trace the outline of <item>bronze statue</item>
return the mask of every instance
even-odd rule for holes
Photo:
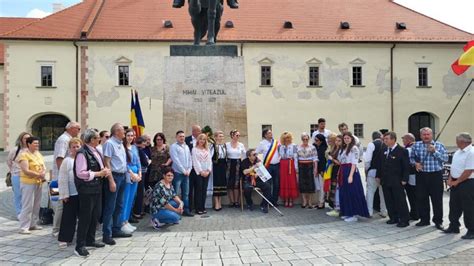
[[[216,42],[216,38],[220,28],[220,22],[223,11],[223,0],[188,0],[189,12],[191,17],[191,21],[194,29],[194,45],[199,45],[202,38],[207,34],[207,45],[214,45]],[[185,0],[173,0],[173,8],[181,8],[184,4]],[[230,8],[238,8],[238,0],[227,0],[227,4],[228,4]]]

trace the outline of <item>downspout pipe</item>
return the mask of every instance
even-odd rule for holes
[[[76,41],[74,41],[73,44],[75,46],[76,50],[75,69],[75,73],[76,77],[75,86],[76,95],[75,104],[75,121],[78,122],[79,122],[79,70],[78,66],[79,62],[79,48]]]
[[[393,60],[393,52],[396,45],[394,42],[390,50],[390,116],[391,126],[391,130],[394,131],[394,76],[393,65],[394,67]]]

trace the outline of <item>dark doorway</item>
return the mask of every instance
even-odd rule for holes
[[[53,115],[45,115],[41,116],[34,121],[32,127],[32,134],[40,139],[40,150],[54,150],[54,144],[58,137],[64,132],[66,124],[71,120],[62,115],[51,114]]]
[[[433,131],[433,136],[435,136],[435,120],[433,115],[427,112],[417,112],[419,113],[412,114],[409,118],[408,124],[409,132],[414,135],[417,141],[420,140],[420,129],[426,127],[430,127]]]

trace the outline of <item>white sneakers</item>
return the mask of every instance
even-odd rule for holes
[[[134,226],[129,223],[126,223],[127,226],[134,231],[136,231],[137,227]]]
[[[354,216],[340,216],[340,218],[346,222],[357,222],[358,220],[358,218]],[[331,211],[326,213],[326,215],[333,217],[339,217],[340,213],[338,210],[335,209]]]
[[[346,222],[357,222],[358,220],[358,218],[354,216],[350,216],[352,217],[348,217],[343,220]]]
[[[339,211],[335,209],[331,210],[333,211],[326,212],[326,215],[333,217],[339,217]]]
[[[24,229],[20,229],[19,233],[22,234],[29,234],[33,233],[30,231],[35,230],[42,230],[43,228],[43,227],[36,225],[32,226],[30,228]]]
[[[133,226],[128,223],[126,223],[121,227],[121,231],[128,234],[132,234],[136,229],[137,228]]]
[[[22,234],[26,234],[24,235],[31,234],[31,231],[28,229],[20,229],[19,233]]]

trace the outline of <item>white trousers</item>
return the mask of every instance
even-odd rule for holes
[[[315,191],[317,195],[316,198],[317,200],[317,204],[322,204],[325,202],[324,197],[325,193],[324,192],[324,181],[321,175],[319,173],[317,177],[314,177],[316,191]]]
[[[367,176],[367,188],[366,199],[368,207],[369,215],[372,216],[373,214],[373,206],[374,196],[377,189],[378,187],[379,189],[380,205],[380,209],[381,213],[386,215],[387,211],[383,193],[382,186],[378,184],[377,183],[375,178],[376,174],[376,169],[372,169],[368,171]]]
[[[63,204],[61,200],[58,200],[53,206],[54,213],[53,224],[52,233],[59,233],[61,222],[63,210]]]
[[[42,184],[32,184],[34,185],[20,183],[20,188],[22,195],[22,207],[21,212],[19,216],[20,228],[23,229],[29,229],[29,228],[37,225],[39,214],[41,201],[42,191]]]

